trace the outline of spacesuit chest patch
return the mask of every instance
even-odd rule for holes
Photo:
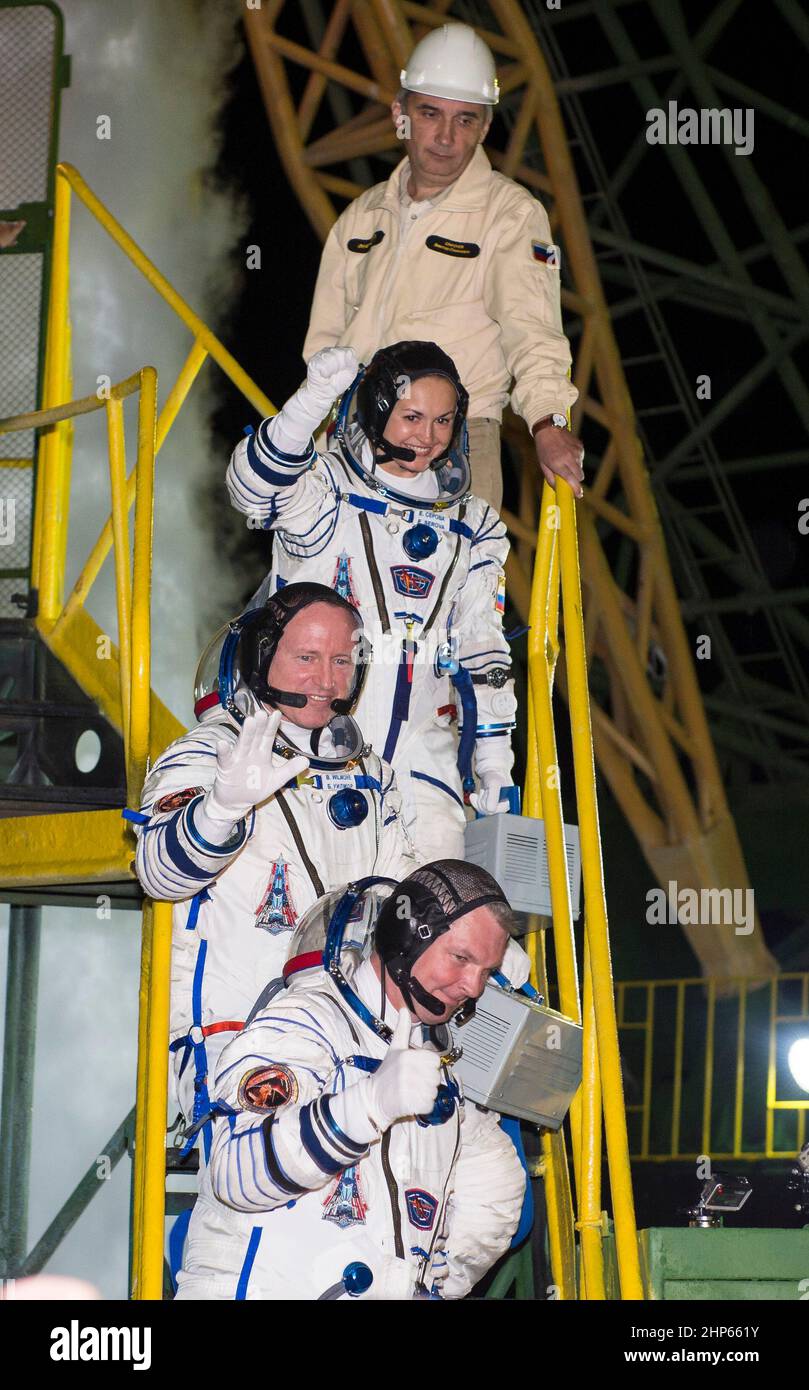
[[[352,1165],[344,1169],[338,1177],[323,1203],[323,1219],[332,1222],[342,1230],[354,1224],[365,1224],[367,1208],[360,1189],[359,1173],[357,1167]]]
[[[434,582],[435,576],[429,572],[417,566],[396,565],[390,567],[395,591],[399,594],[408,597],[422,599],[426,598],[429,594]]]
[[[199,796],[204,795],[204,787],[194,787],[168,794],[155,803],[154,813],[168,813],[177,811]]]
[[[240,1107],[253,1112],[262,1113],[276,1109],[282,1105],[296,1102],[298,1095],[298,1086],[295,1076],[288,1068],[280,1064],[273,1064],[245,1074],[238,1087],[237,1103]]]
[[[473,242],[458,241],[436,235],[427,236],[425,244],[428,248],[439,253],[460,258],[474,258],[480,255],[480,246]]]
[[[377,229],[370,238],[350,238],[346,244],[348,250],[355,253],[366,254],[376,245],[382,241],[385,235],[383,230]]]
[[[287,875],[288,865],[282,857],[273,863],[266,891],[256,912],[256,927],[267,931],[274,936],[282,932],[294,930],[297,923],[297,915],[289,887]]]
[[[407,1189],[405,1194],[408,1216],[411,1224],[421,1230],[430,1230],[434,1223],[438,1206],[438,1200],[431,1194],[422,1189]]]

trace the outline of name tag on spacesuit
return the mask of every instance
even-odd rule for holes
[[[352,788],[356,786],[356,777],[349,773],[333,772],[335,773],[320,773],[315,776],[302,776],[300,780],[304,785],[311,785],[324,790],[341,790],[345,788]]]

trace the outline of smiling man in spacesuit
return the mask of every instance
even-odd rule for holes
[[[179,1103],[187,1123],[199,1122],[210,1109],[207,1083],[222,1047],[242,1026],[261,989],[281,971],[300,914],[331,887],[370,873],[405,874],[417,863],[400,817],[400,800],[391,768],[372,752],[351,715],[368,669],[357,638],[362,618],[348,602],[320,584],[293,584],[219,633],[206,650],[198,669],[195,710],[201,725],[172,744],[154,764],[143,789],[136,868],[145,891],[154,898],[175,900],[172,961],[171,1036]],[[203,1127],[204,1152],[208,1157],[211,1123]]]
[[[422,866],[398,884],[371,879],[325,897],[301,921],[285,970],[287,990],[258,1012],[249,1026],[222,1052],[214,1095],[219,1111],[210,1163],[191,1220],[178,1297],[182,1299],[333,1299],[353,1294],[367,1299],[462,1298],[508,1247],[519,1219],[525,1187],[523,1167],[494,1115],[466,1102],[451,1069],[451,1038],[444,1024],[460,1012],[467,1017],[504,955],[514,919],[496,880],[479,866],[447,860]]]
[[[258,601],[291,580],[320,579],[359,608],[374,645],[374,660],[357,714],[373,746],[395,769],[402,796],[405,821],[420,860],[463,856],[465,819],[450,675],[464,692],[461,749],[473,756],[479,786],[469,799],[487,815],[506,808],[499,795],[511,778],[515,702],[509,649],[503,633],[504,566],[508,545],[505,526],[491,506],[469,493],[469,467],[464,445],[467,396],[452,360],[432,342],[403,342],[379,351],[361,373],[352,348],[327,348],[309,361],[306,381],[281,410],[235,448],[226,478],[232,502],[256,524],[276,532],[272,570],[257,596]],[[311,434],[341,394],[335,448],[319,457]]]

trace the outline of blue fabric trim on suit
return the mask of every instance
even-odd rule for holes
[[[310,1104],[300,1110],[300,1132],[303,1145],[309,1156],[323,1172],[332,1175],[342,1172],[345,1164],[334,1160],[322,1146],[314,1132]]]
[[[296,472],[283,473],[268,466],[259,460],[254,440],[250,438],[247,443],[247,455],[250,466],[255,475],[265,481],[276,486],[289,486],[294,485],[305,470],[305,465]]]
[[[272,441],[271,430],[272,421],[277,417],[271,417],[262,421],[257,436],[263,448],[269,453],[285,463],[296,464],[309,460],[315,452],[314,438],[310,436],[306,450],[299,454],[285,453]]]
[[[204,798],[199,795],[184,808],[185,822],[185,829],[190,838],[205,852],[216,855],[228,856],[234,853],[246,841],[247,831],[244,817],[235,823],[235,832],[231,834],[230,839],[219,845],[211,844],[204,839],[196,828],[193,817],[194,809]]]
[[[247,1250],[240,1274],[235,1295],[235,1301],[245,1300],[250,1276],[261,1239],[263,1227],[256,1226],[252,1228]]]
[[[403,645],[398,669],[392,704],[392,716],[382,756],[384,761],[391,763],[402,725],[409,718],[409,708],[412,689],[412,682],[408,671],[406,650]]]
[[[454,790],[445,783],[438,779],[427,774],[411,770],[410,774],[412,778],[426,782],[437,787],[445,792],[463,808],[464,804],[462,800]]]
[[[198,866],[190,857],[179,841],[177,828],[182,816],[183,812],[179,810],[169,821],[165,822],[165,845],[171,864],[188,878],[199,880],[210,880],[213,876],[210,870]]]
[[[179,1214],[170,1231],[168,1244],[169,1250],[169,1272],[173,1292],[177,1293],[177,1276],[182,1266],[184,1249],[189,1224],[193,1209],[189,1207]]]
[[[360,1155],[366,1152],[368,1145],[357,1143],[348,1137],[333,1118],[330,1108],[331,1096],[325,1095],[320,1098],[319,1107],[320,1116],[335,1136],[338,1141],[351,1151]]]
[[[529,1234],[533,1226],[534,1214],[534,1207],[530,1176],[522,1141],[519,1118],[503,1116],[499,1120],[499,1126],[511,1141],[516,1151],[526,1176],[526,1184],[518,1227],[512,1239],[510,1248],[516,1248]]]

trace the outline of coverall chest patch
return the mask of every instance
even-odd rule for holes
[[[438,1206],[438,1200],[431,1194],[422,1189],[407,1189],[405,1194],[408,1216],[411,1224],[421,1230],[430,1230],[434,1223]]]
[[[425,244],[430,250],[453,257],[469,259],[474,258],[480,255],[480,246],[473,242],[458,241],[437,235],[431,235],[426,238]]]
[[[271,874],[265,894],[256,912],[256,927],[265,930],[274,936],[286,931],[293,931],[297,923],[297,914],[289,887],[287,874],[288,864],[280,858],[273,863]]]
[[[353,604],[356,602],[353,586],[351,566],[352,566],[352,558],[344,550],[338,557],[331,586],[340,597]]]
[[[429,572],[417,566],[398,565],[390,567],[395,591],[401,595],[412,598],[425,599],[429,594],[434,582],[435,576]]]
[[[366,254],[383,240],[385,233],[382,229],[377,229],[370,238],[350,238],[346,244],[347,250],[355,253]]]
[[[352,1165],[341,1172],[323,1203],[323,1220],[332,1222],[342,1230],[354,1224],[365,1224],[366,1219],[367,1205],[361,1193],[358,1167]]]

